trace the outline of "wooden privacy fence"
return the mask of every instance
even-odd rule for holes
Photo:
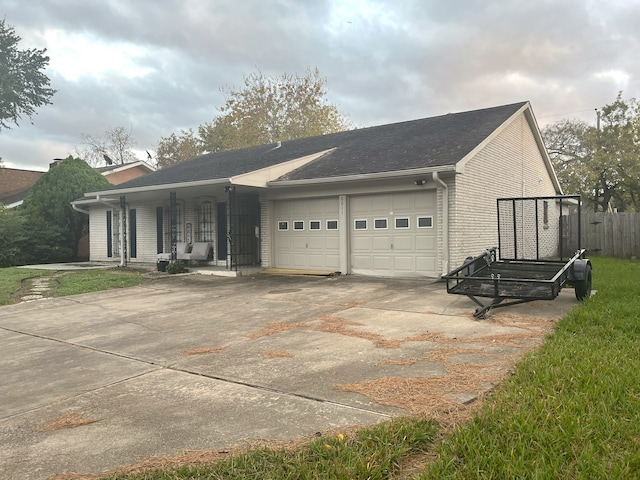
[[[583,212],[581,220],[582,240],[582,247],[591,252],[606,256],[622,258],[640,257],[640,213],[631,212],[623,213],[593,212]],[[577,214],[569,216],[569,232],[577,232]]]

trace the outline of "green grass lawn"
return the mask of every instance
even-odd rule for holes
[[[62,296],[139,285],[143,281],[140,272],[128,270],[104,269],[85,270],[58,272],[45,270],[27,269],[11,267],[0,269],[0,305],[6,305],[12,303],[12,295],[20,290],[22,282],[36,277],[49,276],[55,276],[57,282],[51,282],[51,296]]]
[[[105,478],[137,480],[184,479],[421,479],[561,479],[640,478],[640,262],[594,258],[594,287],[598,292],[557,324],[557,329],[540,348],[529,354],[516,365],[514,372],[483,404],[474,419],[453,433],[443,431],[432,421],[422,418],[404,418],[361,430],[355,435],[319,439],[294,449],[264,448],[236,455],[210,466],[187,466],[130,474],[114,474]],[[411,478],[401,467],[416,461],[424,462],[424,458],[435,458]]]
[[[6,305],[11,303],[11,295],[19,290],[22,282],[24,280],[50,274],[51,272],[40,270],[35,270],[16,268],[2,268],[0,271],[0,305]]]

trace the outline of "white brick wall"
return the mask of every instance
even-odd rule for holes
[[[553,196],[556,192],[526,118],[522,113],[517,117],[488,144],[465,165],[464,173],[456,177],[455,186],[451,189],[452,201],[450,208],[450,270],[461,264],[467,256],[479,255],[485,248],[497,246],[498,242],[497,228],[496,199],[503,197],[538,196]]]
[[[259,197],[260,207],[260,253],[261,265],[266,268],[267,268],[272,266],[271,243],[271,227],[270,227],[272,207],[272,202],[267,200],[265,193],[261,193]]]

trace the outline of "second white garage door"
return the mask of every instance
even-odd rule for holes
[[[322,270],[331,270],[338,271],[340,266],[339,229],[343,227],[338,221],[338,198],[334,198],[290,200],[274,202],[274,213],[276,224],[275,233],[275,266],[279,268]]]
[[[350,257],[352,273],[385,276],[423,276],[436,277],[437,242],[436,219],[437,207],[435,190],[427,190],[419,192],[350,197]]]

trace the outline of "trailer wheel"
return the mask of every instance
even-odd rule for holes
[[[591,296],[592,279],[592,270],[591,266],[587,264],[584,271],[584,278],[580,280],[575,280],[575,295],[577,299],[581,301],[586,299]]]

